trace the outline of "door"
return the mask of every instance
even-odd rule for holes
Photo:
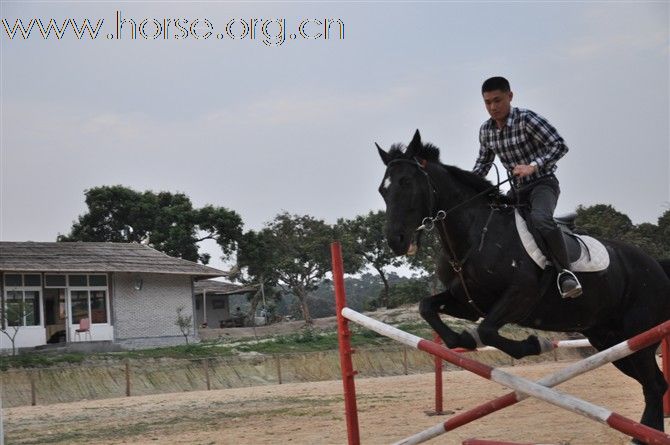
[[[47,343],[63,343],[67,341],[68,334],[67,323],[67,312],[68,305],[66,299],[66,293],[65,288],[44,288],[44,308],[46,336]]]

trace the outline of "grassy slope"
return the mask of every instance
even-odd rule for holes
[[[15,357],[5,356],[0,360],[0,370],[6,370],[10,368],[34,368],[82,364],[93,364],[97,362],[139,358],[161,358],[186,359],[234,356],[240,353],[282,354],[332,350],[338,349],[337,333],[335,328],[317,330],[306,326],[300,332],[255,339],[239,339],[223,341],[210,341],[187,345],[111,353],[70,353],[64,354],[36,352],[23,353]],[[352,345],[356,347],[392,345],[393,341],[358,326],[349,325],[354,334],[351,338]],[[405,331],[424,338],[431,339],[434,333],[424,321],[405,321],[396,323],[389,323]],[[511,338],[523,338],[532,331],[517,327],[512,326],[504,328],[501,332]],[[460,320],[448,319],[447,323],[459,331],[467,323]]]

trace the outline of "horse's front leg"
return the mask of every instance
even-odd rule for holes
[[[506,324],[521,320],[528,311],[529,307],[533,302],[531,300],[519,298],[520,293],[516,290],[509,290],[492,308],[474,332],[469,332],[473,337],[478,336],[477,343],[494,347],[517,359],[530,355],[536,355],[553,350],[553,345],[550,340],[532,335],[523,340],[513,340],[500,335],[499,330]]]
[[[467,333],[460,334],[454,331],[443,322],[439,315],[441,313],[464,319],[475,320],[478,318],[471,307],[462,302],[448,290],[438,294],[424,298],[420,301],[419,308],[419,312],[422,317],[438,334],[448,348],[462,347],[474,350],[476,343]]]

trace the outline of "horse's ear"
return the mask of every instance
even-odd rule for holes
[[[408,146],[407,149],[407,153],[412,156],[414,156],[419,150],[422,146],[421,136],[419,130],[417,129],[414,135],[412,140]]]
[[[376,143],[375,144],[375,145],[384,164],[386,165],[390,162],[390,158],[389,154],[385,151]]]

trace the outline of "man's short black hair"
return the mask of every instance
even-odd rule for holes
[[[505,92],[509,92],[511,89],[508,80],[503,77],[497,76],[496,77],[492,77],[484,81],[482,85],[482,93],[498,90]]]

